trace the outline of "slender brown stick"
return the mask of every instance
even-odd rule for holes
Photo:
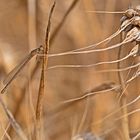
[[[104,83],[98,86],[92,90],[85,93],[83,93],[85,94],[79,97],[74,98],[66,100],[63,102],[62,103],[62,104],[66,104],[71,102],[75,102],[83,100],[91,96],[93,96],[101,94],[106,92],[113,91],[117,92],[120,91],[120,86],[115,84],[114,82],[110,82],[108,83]]]
[[[43,48],[44,46],[43,54],[44,52],[44,56],[42,60],[43,60],[42,63],[42,67],[41,76],[39,90],[37,103],[36,114],[36,118],[37,120],[41,119],[42,102],[44,95],[45,82],[44,77],[45,77],[44,72],[45,74],[45,68],[47,64],[48,59],[47,56],[49,49],[49,38],[50,30],[51,22],[51,18],[55,5],[55,1],[51,8],[49,15],[47,28],[46,33],[45,42]]]
[[[48,19],[48,23],[46,31],[45,42],[43,46],[43,54],[44,56],[42,60],[42,68],[40,82],[38,95],[37,102],[36,113],[37,129],[37,138],[41,139],[40,138],[39,134],[40,136],[41,121],[41,117],[42,111],[43,101],[45,90],[45,69],[47,65],[48,61],[47,55],[49,50],[49,38],[50,32],[51,22],[51,18],[54,10],[55,4],[55,2],[54,2],[51,8]]]

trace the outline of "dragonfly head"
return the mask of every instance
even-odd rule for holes
[[[37,48],[37,54],[43,54],[44,53],[44,49],[43,44],[42,46],[41,44],[39,48]]]

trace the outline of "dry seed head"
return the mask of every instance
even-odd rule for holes
[[[133,9],[129,9],[127,11],[126,9],[125,15],[129,18],[131,18],[136,14],[138,13]]]
[[[121,25],[121,28],[125,27],[129,22],[131,20],[127,19],[124,21],[123,22]]]
[[[137,34],[139,35],[136,37],[136,41],[139,45],[140,41],[140,30]]]
[[[136,39],[138,36],[139,38],[140,30],[138,27],[135,27],[133,28],[127,33],[126,38],[132,39],[130,38]]]
[[[133,47],[129,54],[134,57],[137,56],[139,49],[139,44],[137,44],[137,45]]]
[[[120,22],[121,24],[126,20],[129,18],[125,15],[120,19]]]
[[[139,26],[140,28],[140,16],[135,16],[133,21],[132,24],[136,26]]]
[[[127,19],[123,21],[121,25],[121,30],[123,28],[127,25],[129,24],[130,20],[131,19]],[[127,28],[129,26],[126,27]]]

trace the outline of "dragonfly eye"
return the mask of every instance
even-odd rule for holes
[[[37,53],[39,54],[43,54],[44,49],[42,45],[37,49]]]
[[[133,21],[132,24],[136,26],[140,26],[140,17],[139,16],[135,16]]]

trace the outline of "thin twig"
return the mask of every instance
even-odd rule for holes
[[[135,39],[133,38],[126,38],[123,42],[110,46],[106,48],[98,49],[83,51],[73,52],[69,51],[71,52],[58,53],[54,54],[49,54],[48,57],[64,56],[68,55],[72,55],[85,54],[93,53],[106,51],[114,49],[120,47],[120,46],[131,42]]]
[[[39,136],[39,137],[36,138],[40,138],[40,136],[38,135],[40,135],[41,121],[41,117],[42,111],[43,101],[45,89],[45,70],[48,60],[47,56],[49,49],[49,38],[50,32],[51,22],[51,18],[54,10],[55,4],[55,0],[51,8],[48,19],[48,23],[46,31],[45,41],[43,47],[43,52],[44,56],[42,60],[42,68],[40,82],[38,95],[37,102],[36,112],[37,128],[37,136]]]
[[[48,70],[58,68],[88,68],[97,66],[105,64],[112,64],[117,63],[123,61],[127,59],[131,56],[133,55],[129,54],[124,57],[120,59],[109,61],[102,61],[97,63],[86,65],[79,64],[67,65],[69,64],[65,65],[56,65],[48,67]]]
[[[92,10],[91,11],[87,11],[85,12],[90,13],[103,14],[124,14],[126,12],[124,11],[96,11]]]
[[[89,49],[94,48],[102,44],[103,43],[107,42],[107,43],[112,39],[118,35],[123,31],[132,23],[133,19],[130,19],[129,22],[120,29],[118,29],[115,33],[101,41],[97,43],[93,44],[80,48],[71,50],[72,51],[66,51],[61,53],[53,54],[49,54],[48,57],[51,57],[65,55],[72,55],[73,53],[76,54],[74,53],[79,54],[82,50],[86,50]],[[85,53],[88,53],[86,51],[82,51]],[[128,38],[125,39],[128,41]],[[90,52],[91,51],[88,52],[89,54]],[[90,50],[93,51],[95,50]],[[100,51],[99,49],[98,51]],[[101,51],[103,51],[102,49]]]
[[[119,117],[114,120],[117,121],[127,116],[133,115],[135,113],[140,112],[140,108],[136,109],[126,114],[124,114],[124,115]],[[129,139],[128,138],[128,140],[129,140]]]
[[[82,100],[91,96],[93,96],[104,93],[111,91],[113,91],[117,92],[120,88],[120,86],[115,84],[114,82],[110,82],[108,83],[104,83],[96,87],[92,90],[85,93],[83,93],[85,94],[79,97],[74,98],[66,100],[63,102],[62,103],[62,104],[66,104],[72,102],[76,102]]]
[[[111,69],[101,70],[97,71],[102,73],[103,72],[116,72],[120,71],[120,72],[129,70],[133,68],[135,68],[139,66],[140,66],[140,62],[138,63],[137,63],[134,65],[130,65],[130,66],[118,69]]]

